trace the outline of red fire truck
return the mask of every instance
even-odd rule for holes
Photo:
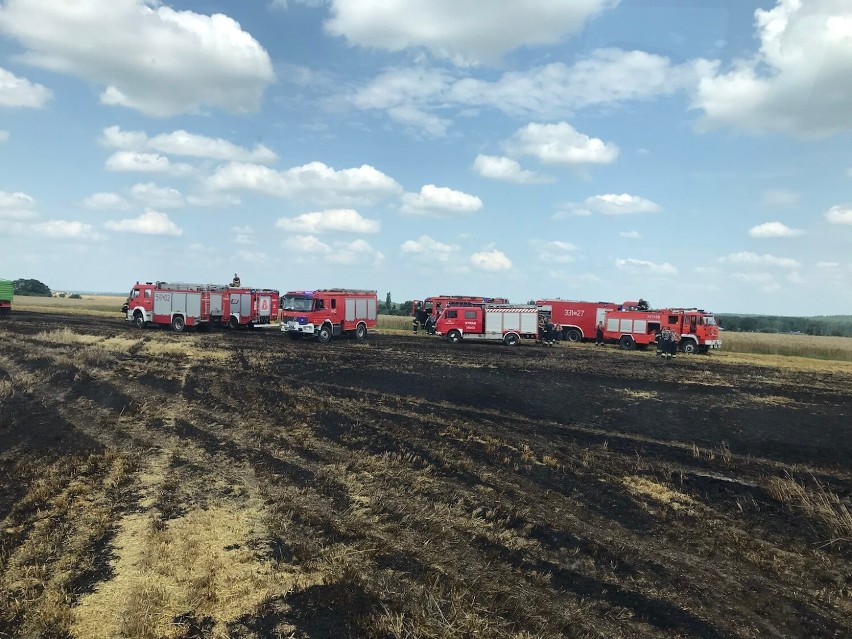
[[[638,347],[644,349],[650,344],[656,342],[657,336],[662,330],[667,328],[681,335],[679,349],[685,353],[706,353],[711,349],[721,348],[718,326],[714,316],[700,309],[690,309],[677,308],[649,311],[610,311],[606,312],[604,340],[617,342],[622,349],[631,350]]]
[[[149,324],[170,325],[174,331],[181,332],[187,327],[196,327],[200,330],[206,330],[218,324],[234,328],[254,326],[258,324],[268,324],[278,313],[278,291],[267,289],[231,288],[226,286],[159,282],[137,283],[132,288],[123,308],[127,319],[140,329]]]
[[[465,296],[455,295],[437,295],[439,296],[428,297],[421,301],[416,300],[412,302],[411,314],[421,326],[425,326],[427,319],[431,317],[433,321],[436,321],[442,310],[450,306],[493,304],[509,304],[509,299],[498,297]]]
[[[464,339],[489,340],[499,340],[508,345],[518,345],[522,339],[538,339],[540,309],[531,305],[497,305],[484,304],[471,306],[452,306],[445,308],[436,321],[436,334],[445,335],[450,342],[457,343]]]
[[[376,290],[324,289],[312,291],[290,291],[283,297],[281,304],[281,331],[287,333],[291,339],[297,339],[307,336],[315,337],[320,343],[326,343],[334,336],[346,334],[353,335],[360,340],[366,337],[368,329],[376,329],[378,300]]]
[[[590,339],[594,339],[597,325],[604,317],[608,311],[633,308],[636,304],[635,302],[625,302],[621,305],[610,302],[593,302],[552,299],[545,299],[534,302],[543,310],[549,312],[552,322],[561,326],[561,339],[574,342]]]

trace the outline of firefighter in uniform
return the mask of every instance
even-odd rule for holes
[[[670,356],[671,340],[671,331],[667,328],[663,328],[659,335],[658,340],[659,344],[658,349],[663,358],[669,359]]]
[[[676,358],[678,349],[681,338],[680,334],[676,331],[672,330],[671,333],[671,337],[670,358]]]
[[[601,320],[596,327],[596,331],[595,346],[604,346],[604,322]]]
[[[240,287],[241,283],[239,276],[235,272],[231,285],[231,287],[235,288]]]

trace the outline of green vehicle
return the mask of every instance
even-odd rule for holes
[[[9,280],[0,279],[0,317],[4,316],[8,316],[11,312],[12,301],[14,293],[14,289],[13,282]]]

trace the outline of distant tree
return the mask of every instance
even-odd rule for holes
[[[51,297],[52,293],[49,287],[40,281],[33,279],[22,279],[14,280],[14,292],[18,295]]]
[[[69,299],[82,299],[82,296],[79,294],[75,293],[68,295]]]
[[[391,292],[386,293],[386,300],[385,305],[387,309],[391,309],[392,307],[392,303]]]
[[[640,298],[637,304],[637,310],[642,311],[646,311],[650,310],[650,306],[648,302],[644,299]]]

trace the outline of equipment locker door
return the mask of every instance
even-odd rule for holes
[[[241,317],[251,318],[252,314],[251,298],[251,294],[241,294],[240,298],[240,311]]]

